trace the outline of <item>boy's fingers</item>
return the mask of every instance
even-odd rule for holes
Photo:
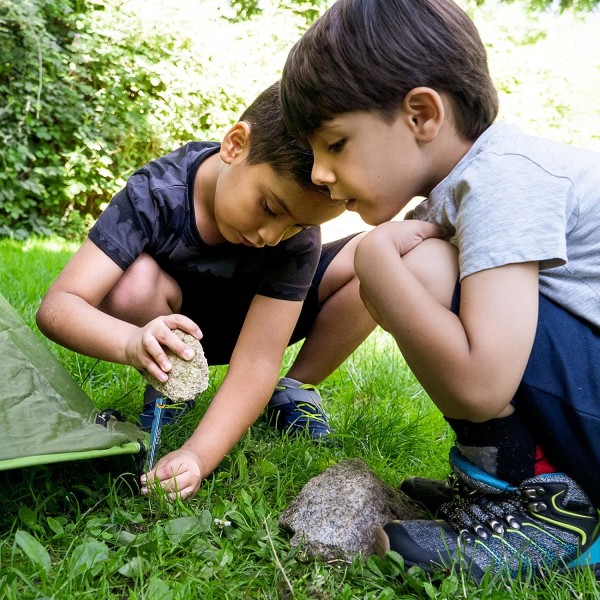
[[[163,322],[164,328],[162,327],[156,330],[155,335],[162,346],[166,346],[176,354],[185,360],[191,360],[194,355],[194,351],[181,340],[178,336],[173,333],[173,329],[179,329],[199,339],[202,337],[202,333],[195,323],[188,318],[182,315],[169,315]],[[162,365],[157,358],[157,362]]]
[[[194,321],[184,315],[178,314],[172,314],[165,317],[165,322],[170,329],[179,329],[195,337],[200,340],[202,337],[202,333],[200,329]]]
[[[195,352],[188,346],[176,335],[170,330],[167,336],[168,338],[164,342],[173,352],[185,360],[189,360],[193,358]]]
[[[162,480],[157,476],[153,479],[151,473],[148,474],[149,479],[146,485],[142,484],[141,493],[147,495],[150,490],[160,487],[168,500],[173,501],[179,498],[183,500],[193,497],[196,493],[199,487],[198,482],[196,482],[194,477],[187,472],[183,472],[178,475],[174,475],[166,479]]]
[[[201,472],[196,460],[194,460],[184,452],[183,455],[174,454],[163,457],[155,468],[140,478],[141,488],[141,493],[145,495],[152,492],[161,491],[171,502],[177,498],[186,499],[193,497],[197,492],[201,483]]]
[[[450,234],[449,233],[446,229],[436,224],[432,223],[428,223],[430,232],[430,237],[434,237],[441,238],[445,237]]]
[[[143,370],[154,377],[158,380],[164,383],[168,380],[168,376],[166,372],[157,365],[155,361],[151,357],[147,357],[147,358],[141,361],[141,370]]]
[[[192,498],[196,494],[196,490],[192,488],[186,488],[185,490],[169,493],[167,497],[169,501],[174,501],[178,498],[185,500]]]
[[[167,381],[168,377],[166,373],[173,367],[165,352],[161,344],[154,336],[149,336],[143,341],[144,349],[148,354],[148,357],[143,365],[148,372],[161,381]],[[173,336],[177,339],[177,336]]]

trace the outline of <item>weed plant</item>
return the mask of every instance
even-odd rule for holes
[[[407,475],[443,477],[448,473],[447,454],[452,438],[448,428],[406,366],[389,335],[378,329],[349,360],[319,387],[337,434],[335,445],[315,445],[308,440],[283,438],[259,418],[191,501],[169,503],[159,496],[140,497],[131,459],[88,461],[0,472],[0,598],[9,600],[44,599],[186,600],[190,599],[307,598],[321,599],[464,598],[479,599],[528,598],[561,599],[600,597],[597,585],[589,571],[563,575],[552,573],[545,579],[510,583],[489,580],[477,587],[452,572],[428,576],[417,568],[405,569],[400,556],[358,558],[351,562],[325,562],[308,557],[301,548],[290,547],[289,534],[279,528],[278,518],[308,480],[341,460],[360,457],[386,482],[394,487]],[[142,379],[134,369],[82,357],[53,344],[35,330],[35,311],[47,287],[71,255],[75,247],[56,238],[23,242],[0,240],[0,290],[99,407],[114,406],[134,420],[141,403]],[[192,411],[177,424],[163,429],[162,453],[176,448],[184,441],[202,415],[224,375],[225,367],[211,368],[211,384]],[[290,364],[298,348],[288,349],[282,371]]]

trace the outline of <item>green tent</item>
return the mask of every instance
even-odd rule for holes
[[[0,294],[0,381],[2,385],[0,392],[0,470],[67,461],[127,454],[145,454],[147,436],[132,423],[120,421],[109,413],[98,411],[89,398],[41,341],[25,323],[4,297]]]

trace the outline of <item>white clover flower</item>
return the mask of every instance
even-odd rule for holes
[[[231,521],[223,519],[217,518],[215,518],[214,521],[215,525],[222,528],[231,526]]]

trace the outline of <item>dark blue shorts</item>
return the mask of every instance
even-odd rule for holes
[[[538,324],[533,348],[521,383],[513,400],[514,405],[553,465],[575,479],[586,491],[596,506],[600,506],[600,330],[586,321],[574,315],[540,294]],[[458,302],[453,303],[453,310],[457,310]]]

